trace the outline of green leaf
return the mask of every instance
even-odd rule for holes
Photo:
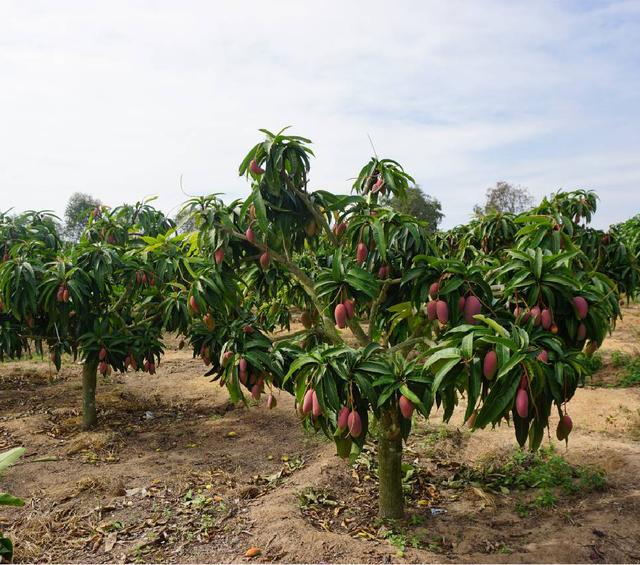
[[[463,337],[461,345],[461,352],[463,357],[468,360],[473,357],[473,344],[474,334],[475,333],[471,332]]]
[[[372,224],[373,230],[373,234],[376,245],[381,257],[382,261],[385,262],[387,261],[387,245],[383,227],[380,221],[376,218]]]
[[[526,358],[526,355],[522,353],[518,353],[510,358],[505,365],[502,366],[496,377],[496,381],[500,379],[507,374],[515,367]]]
[[[0,506],[13,506],[17,507],[25,505],[24,500],[13,496],[9,494],[0,492]]]
[[[476,314],[474,318],[483,322],[493,329],[503,337],[508,338],[510,333],[502,326],[495,321],[481,314]]]
[[[437,372],[434,378],[432,386],[432,391],[435,393],[439,388],[443,380],[452,369],[461,361],[461,356],[453,359],[448,360]]]
[[[4,472],[8,467],[16,462],[25,452],[25,448],[21,447],[17,447],[9,450],[5,452],[0,454],[0,473]]]
[[[424,368],[427,369],[435,363],[443,359],[454,359],[460,360],[461,356],[461,352],[459,348],[455,347],[448,347],[450,348],[445,348],[438,351],[429,356],[428,359],[424,365]]]
[[[405,385],[404,384],[400,386],[400,393],[411,401],[415,406],[421,406],[422,402],[418,396]]]
[[[256,212],[256,217],[261,230],[265,235],[268,234],[268,222],[265,205],[263,198],[258,186],[255,186],[253,190],[253,197],[254,205]]]
[[[475,421],[474,428],[482,428],[489,424],[498,420],[512,401],[520,380],[520,375],[513,373],[510,378],[501,380],[495,382],[488,395],[484,400],[482,407]]]

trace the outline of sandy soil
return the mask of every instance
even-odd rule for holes
[[[406,451],[406,461],[415,468],[407,499],[408,520],[392,529],[375,521],[375,482],[366,453],[354,468],[337,458],[332,443],[304,431],[294,414],[292,398],[281,393],[277,408],[269,412],[265,406],[233,407],[223,390],[203,376],[202,366],[185,352],[169,350],[156,376],[120,375],[99,382],[100,425],[94,432],[79,432],[80,367],[69,362],[57,377],[45,361],[0,364],[0,450],[24,444],[28,454],[1,479],[1,489],[26,498],[26,507],[1,511],[0,526],[16,541],[16,562],[248,562],[244,554],[252,546],[261,550],[255,561],[320,562],[639,562],[640,553],[640,389],[588,387],[579,390],[569,409],[575,425],[568,448],[548,439],[572,465],[596,465],[606,471],[607,489],[559,495],[553,508],[517,511],[536,497],[536,489],[497,491],[480,482],[463,478],[471,471],[508,457],[514,450],[513,430],[505,426],[470,434],[462,425],[461,412],[446,427],[438,422],[442,414],[435,413],[429,422],[418,424]],[[593,383],[610,382],[608,360],[612,351],[632,352],[639,342],[640,307],[625,308],[625,318],[603,350],[605,365]]]

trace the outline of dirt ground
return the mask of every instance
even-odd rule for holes
[[[1,510],[0,527],[16,542],[15,562],[248,562],[245,552],[252,546],[261,550],[255,562],[640,562],[640,390],[590,386],[580,389],[568,408],[575,425],[568,448],[552,439],[547,440],[573,465],[595,465],[606,472],[607,488],[560,495],[552,507],[520,511],[535,497],[535,489],[492,489],[480,481],[463,479],[468,471],[510,457],[515,445],[512,428],[504,426],[471,434],[462,425],[461,410],[447,426],[440,424],[441,412],[416,427],[405,454],[414,471],[407,499],[407,521],[392,529],[375,521],[375,481],[368,467],[367,451],[354,468],[336,457],[334,445],[303,430],[296,418],[291,397],[281,393],[277,407],[270,412],[264,405],[233,407],[223,390],[203,376],[202,364],[183,351],[169,350],[155,376],[126,374],[99,381],[100,426],[93,432],[78,432],[80,401],[80,367],[68,362],[57,377],[45,361],[0,364],[0,450],[20,445],[27,447],[26,456],[1,479],[0,489],[27,499],[26,507]],[[608,359],[613,351],[639,352],[640,306],[625,308],[625,318],[603,349],[604,366],[590,383],[614,383]]]

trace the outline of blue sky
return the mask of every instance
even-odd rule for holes
[[[468,220],[474,204],[483,200],[486,188],[501,179],[525,186],[537,197],[562,188],[591,188],[602,198],[595,224],[601,228],[640,212],[640,2],[479,1],[475,2],[169,2],[125,1],[94,2],[61,0],[57,2],[3,1],[0,20],[0,209],[50,208],[61,214],[72,191],[86,191],[113,205],[157,194],[161,208],[173,211],[186,198],[179,188],[180,175],[188,194],[223,192],[231,198],[247,194],[246,180],[237,177],[237,164],[259,137],[258,128],[278,129],[286,124],[315,141],[316,158],[311,175],[312,186],[346,193],[352,178],[371,154],[369,134],[379,155],[400,160],[426,191],[442,201],[445,228]]]

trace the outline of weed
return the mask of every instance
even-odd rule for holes
[[[505,493],[512,489],[521,490],[536,489],[537,493],[532,502],[517,502],[515,510],[522,517],[527,517],[532,510],[553,508],[557,504],[560,494],[570,495],[581,491],[585,492],[603,490],[606,486],[606,479],[604,471],[594,466],[573,466],[555,452],[554,448],[551,446],[533,453],[520,450],[514,451],[505,463],[491,465],[479,470],[471,470],[467,477],[468,480],[482,483],[495,491]]]
[[[619,351],[613,351],[611,354],[611,361],[614,368],[620,368],[626,365],[629,361],[629,355],[623,352]]]
[[[382,532],[382,537],[388,541],[388,543],[396,549],[396,555],[399,557],[404,557],[405,552],[407,543],[407,539],[405,534],[396,532],[393,530],[386,530]]]
[[[640,386],[640,356],[627,356],[627,362],[625,363],[626,369],[624,375],[617,385],[622,387]]]

